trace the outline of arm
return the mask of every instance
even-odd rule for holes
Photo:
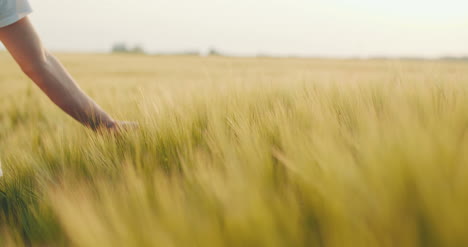
[[[28,18],[27,17],[11,25],[0,29],[0,39],[26,75],[33,80],[38,87],[58,106],[69,115],[84,125],[94,130],[102,128],[112,129],[116,127],[116,122],[105,112],[89,97],[82,91],[71,76],[56,58],[44,48],[38,36]]]

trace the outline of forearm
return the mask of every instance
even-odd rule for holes
[[[90,98],[80,89],[71,76],[55,57],[50,54],[43,46],[38,35],[27,17],[15,23],[6,27],[0,28],[0,40],[5,46],[22,69],[47,95],[53,102],[72,117],[87,126],[95,130],[101,127],[114,129],[115,123],[112,118],[108,115]]]
[[[96,130],[101,127],[109,127],[114,124],[113,119],[106,113],[89,97],[83,92],[70,75],[55,57],[46,51],[43,65],[33,69],[29,72],[27,72],[28,76],[38,85],[55,104],[72,117],[84,125]]]

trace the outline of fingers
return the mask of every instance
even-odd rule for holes
[[[97,129],[94,131],[101,133],[106,134],[104,133],[118,134],[138,129],[140,125],[136,122],[124,121],[114,121],[114,122],[110,124]]]
[[[139,124],[135,122],[123,121],[117,121],[114,125],[114,129],[119,130],[124,130],[124,131],[128,130],[132,130],[137,129],[139,128]]]

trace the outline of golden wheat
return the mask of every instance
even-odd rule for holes
[[[139,121],[142,128],[118,136],[96,135],[75,123],[53,106],[19,71],[3,52],[0,56],[0,154],[6,175],[0,179],[0,245],[5,246],[249,246],[466,246],[468,225],[468,142],[466,135],[468,120],[468,64],[459,62],[371,60],[339,60],[200,57],[162,57],[123,55],[80,55],[64,54],[59,56],[86,90],[113,116]]]

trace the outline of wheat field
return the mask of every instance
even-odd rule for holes
[[[78,247],[151,246],[338,246],[468,246],[468,99],[468,63],[435,61],[296,59],[74,54],[60,54],[59,57],[81,85],[99,104],[116,118],[137,121],[141,128],[116,135],[97,134],[82,127],[60,111],[24,76],[6,53],[0,53],[0,153],[4,174],[0,181],[0,246],[74,246]]]

